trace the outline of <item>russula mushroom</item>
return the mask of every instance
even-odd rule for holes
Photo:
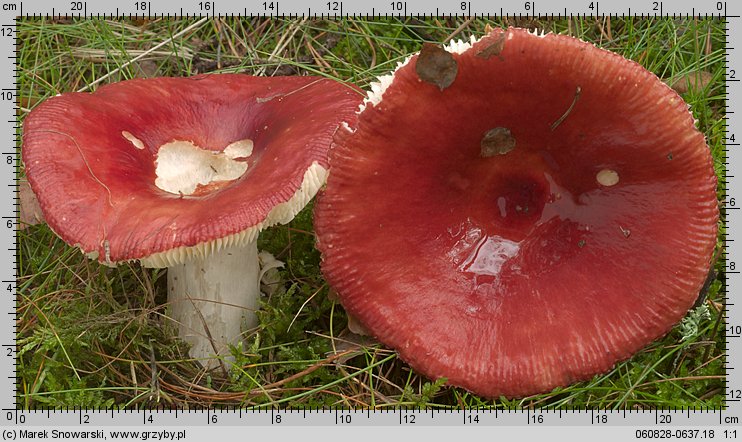
[[[314,213],[324,274],[348,312],[417,371],[487,397],[519,397],[549,390],[602,373],[670,330],[692,306],[707,275],[716,241],[718,211],[711,154],[684,101],[658,78],[633,61],[568,36],[532,34],[513,28],[493,31],[478,41],[455,43],[429,57],[425,48],[376,85],[362,106],[355,131],[340,129],[330,156],[330,177]]]
[[[198,358],[227,354],[228,344],[238,344],[241,331],[255,326],[259,295],[259,272],[256,240],[261,228],[290,221],[325,182],[328,148],[339,123],[353,117],[360,98],[355,90],[331,80],[314,77],[283,77],[267,78],[236,74],[124,81],[99,88],[95,93],[70,93],[51,98],[33,110],[24,122],[23,152],[24,169],[51,229],[67,243],[78,247],[88,256],[108,265],[136,260],[149,267],[168,267],[168,312],[178,325],[180,336],[191,344],[191,356]]]

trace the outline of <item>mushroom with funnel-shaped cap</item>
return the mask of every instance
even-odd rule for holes
[[[635,62],[571,37],[550,34],[541,37],[519,29],[495,30],[478,41],[453,44],[445,49],[427,46],[379,83],[364,104],[354,131],[340,129],[330,156],[330,177],[315,209],[315,226],[324,274],[348,312],[360,320],[373,335],[394,349],[414,368],[432,378],[446,377],[449,383],[487,397],[518,397],[545,391],[603,372],[667,332],[692,306],[707,275],[716,241],[718,211],[711,155],[702,134],[697,131],[683,99]]]
[[[331,80],[314,77],[255,77],[236,73],[179,78],[132,80],[101,87],[94,93],[71,93],[51,98],[33,110],[24,122],[22,153],[26,174],[51,229],[62,239],[105,264],[136,260],[149,267],[168,267],[168,299],[171,317],[177,322],[180,336],[191,344],[191,355],[197,358],[226,354],[228,345],[238,343],[242,328],[256,326],[254,311],[258,308],[259,276],[256,240],[261,228],[290,221],[326,180],[327,152],[339,123],[353,117],[360,98],[355,89]]]

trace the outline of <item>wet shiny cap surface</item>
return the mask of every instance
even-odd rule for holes
[[[716,239],[718,213],[711,156],[702,134],[697,131],[684,101],[650,72],[620,56],[564,35],[537,36],[520,29],[497,30],[453,57],[457,66],[456,78],[445,88],[419,77],[415,70],[416,56],[399,69],[378,102],[372,102],[361,112],[356,132],[340,131],[330,157],[330,181],[316,209],[316,228],[325,274],[347,310],[413,367],[431,378],[446,377],[449,383],[488,397],[516,397],[545,391],[602,373],[667,332],[691,307],[706,276]]]

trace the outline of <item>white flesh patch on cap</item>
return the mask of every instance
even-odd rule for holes
[[[596,178],[597,181],[600,185],[608,187],[613,186],[619,182],[619,176],[617,172],[613,170],[609,169],[603,169],[597,173]]]
[[[350,133],[354,133],[355,131],[355,129],[350,127],[350,126],[347,122],[343,121],[342,123],[341,121],[341,127]]]
[[[140,259],[140,263],[146,267],[154,267],[158,268],[169,267],[185,262],[190,259],[204,257],[228,247],[236,245],[244,245],[250,243],[256,239],[260,231],[272,225],[288,223],[316,194],[326,181],[328,172],[323,166],[315,162],[306,170],[300,187],[289,200],[273,207],[263,222],[231,235],[211,241],[188,247],[182,247],[159,253]]]
[[[161,146],[158,152],[156,162],[156,176],[155,185],[162,190],[175,194],[190,195],[194,193],[199,185],[207,185],[214,182],[235,180],[243,175],[247,169],[247,163],[234,160],[248,156],[252,151],[252,142],[248,140],[242,140],[231,144],[222,152],[218,152],[201,149],[189,141],[175,141],[167,143]]]
[[[232,143],[227,146],[223,151],[224,155],[231,159],[244,158],[248,157],[252,154],[253,148],[253,141],[250,139],[244,139]]]
[[[145,146],[142,141],[129,132],[127,131],[122,131],[121,133],[123,137],[133,144],[134,147],[138,149],[142,150],[146,147]]]

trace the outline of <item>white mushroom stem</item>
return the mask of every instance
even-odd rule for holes
[[[153,267],[168,267],[168,292],[169,314],[177,326],[179,337],[191,345],[190,356],[199,359],[206,368],[214,368],[220,365],[220,358],[230,362],[229,345],[238,345],[246,332],[258,325],[255,313],[259,306],[261,272],[255,239],[262,228],[278,224],[286,224],[306,205],[324,183],[327,175],[326,169],[315,161],[306,171],[300,187],[289,200],[275,205],[261,223],[228,237],[217,239],[215,243],[203,243],[193,247],[184,247],[173,251],[158,253],[141,260],[143,265]],[[160,189],[185,192],[195,189],[200,185],[211,184],[214,176],[196,169],[191,173],[179,174],[183,167],[171,164],[169,168],[164,166],[167,161],[158,158],[158,177]],[[247,155],[252,143],[242,141],[230,144],[236,147],[230,150],[225,149],[225,155]],[[173,142],[165,151],[165,157],[160,147],[160,157],[168,158],[168,150],[196,152],[190,143]],[[230,169],[222,166],[221,157],[210,153],[208,169]],[[283,266],[281,262],[272,258],[265,257],[263,272]],[[187,177],[200,177],[196,183]],[[245,243],[254,237],[253,242]]]
[[[178,336],[191,345],[190,356],[200,360],[208,368],[213,368],[219,365],[219,360],[213,357],[232,359],[229,355],[229,345],[237,345],[242,338],[244,331],[254,328],[257,324],[255,312],[258,308],[260,295],[259,284],[260,272],[256,240],[248,244],[227,247],[204,258],[193,258],[185,263],[168,268],[168,294],[169,314],[178,327]]]

